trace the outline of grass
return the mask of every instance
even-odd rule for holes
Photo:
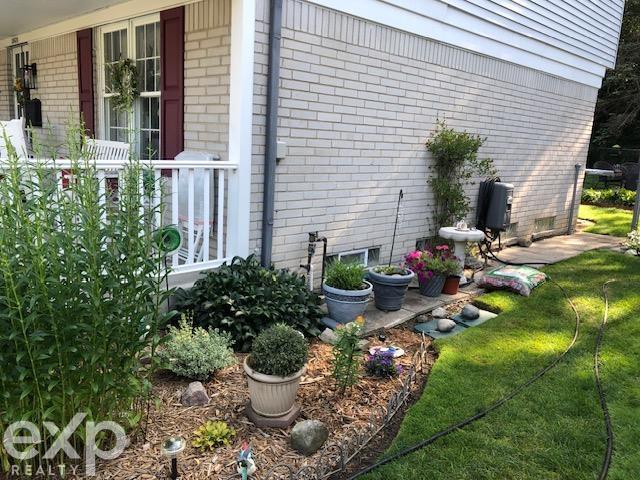
[[[592,233],[610,235],[624,238],[631,229],[631,224],[633,212],[630,210],[626,210],[618,208],[608,207],[600,207],[589,205],[580,205],[578,216],[581,219],[588,220],[596,223],[588,227],[584,231]]]
[[[599,472],[606,444],[604,424],[594,384],[593,357],[596,335],[603,312],[602,284],[613,277],[618,281],[610,286],[610,316],[602,351],[602,374],[614,428],[614,455],[609,480],[640,478],[640,451],[637,447],[640,426],[640,324],[636,314],[640,309],[640,296],[637,289],[640,279],[640,260],[613,252],[595,251],[549,267],[546,272],[566,289],[581,314],[580,336],[575,347],[558,366],[504,406],[481,420],[437,441],[432,445],[393,462],[364,477],[369,480],[412,479],[552,479],[593,480]],[[451,424],[475,413],[504,395],[558,355],[571,341],[575,322],[573,313],[558,287],[548,282],[527,298],[504,292],[495,292],[481,297],[485,305],[502,312],[497,318],[450,339],[435,342],[440,353],[422,397],[410,409],[388,454],[417,443]]]

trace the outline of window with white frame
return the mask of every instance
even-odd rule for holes
[[[99,135],[102,139],[132,143],[140,159],[159,159],[160,141],[160,30],[159,15],[155,14],[123,22],[103,26],[98,31],[98,72],[99,84],[98,88],[99,102]],[[113,107],[112,97],[118,94],[113,91],[111,72],[115,63],[128,58],[134,60],[137,72],[137,85],[140,93],[135,102],[131,113],[117,112]]]

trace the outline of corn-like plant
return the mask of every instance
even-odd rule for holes
[[[155,350],[161,340],[157,330],[164,319],[160,306],[167,294],[162,287],[166,273],[160,253],[154,244],[154,208],[141,185],[145,167],[133,159],[120,175],[118,203],[110,205],[98,183],[97,171],[88,159],[81,126],[73,125],[68,128],[66,150],[73,163],[64,182],[53,160],[20,161],[11,149],[8,159],[1,164],[0,181],[0,347],[0,432],[17,420],[29,420],[40,428],[42,441],[34,446],[38,453],[31,463],[46,466],[43,455],[55,439],[43,426],[44,422],[51,422],[62,429],[76,413],[86,413],[86,421],[114,420],[127,430],[140,424],[150,386],[149,378],[155,366]],[[80,453],[84,449],[84,429],[79,427],[70,438],[70,444]],[[5,470],[16,461],[0,448],[0,461]],[[104,436],[98,439],[105,449],[112,438]],[[55,465],[64,459],[60,455],[48,461]],[[151,356],[151,364],[140,362],[142,356]],[[41,155],[36,147],[36,159]]]

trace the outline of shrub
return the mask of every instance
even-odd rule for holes
[[[181,311],[193,311],[195,325],[207,328],[215,328],[229,333],[235,343],[235,347],[242,351],[248,351],[254,338],[263,330],[277,323],[286,323],[308,335],[315,336],[320,333],[318,322],[322,315],[319,296],[308,290],[303,276],[285,271],[262,267],[257,259],[253,255],[245,259],[236,256],[229,264],[225,264],[198,280],[189,291],[180,290],[177,294],[177,309]]]
[[[640,256],[640,228],[632,231],[627,234],[627,239],[625,242],[625,247],[629,249],[635,251],[636,256]]]
[[[325,283],[331,287],[344,290],[359,290],[364,289],[364,285],[363,281],[366,270],[365,266],[356,262],[341,262],[338,260],[332,262],[327,266],[325,276]]]
[[[600,190],[601,189],[585,188],[582,193],[581,203],[599,206],[628,207],[632,207],[635,203],[636,192],[622,188],[612,188]]]
[[[200,327],[195,327],[187,320],[187,316],[183,314],[178,327],[169,327],[169,339],[159,351],[159,355],[169,370],[178,375],[191,379],[204,381],[214,372],[235,363],[235,357],[231,348],[232,342],[229,333],[221,333],[216,330],[206,330]]]
[[[253,342],[252,350],[248,362],[250,367],[263,374],[285,377],[294,374],[304,366],[307,360],[308,350],[308,345],[302,334],[286,324],[276,324],[259,334]]]
[[[333,376],[336,381],[339,395],[344,395],[346,389],[356,384],[358,380],[359,360],[361,353],[358,347],[359,338],[364,322],[364,318],[360,315],[355,321],[343,325],[339,325],[335,332],[338,338],[333,348]]]
[[[399,266],[393,265],[385,265],[373,267],[373,272],[384,275],[407,275],[407,270]]]
[[[402,367],[395,364],[395,360],[393,351],[382,351],[378,350],[372,355],[368,356],[364,366],[366,373],[371,376],[382,378],[392,378],[398,376],[402,371]]]
[[[204,451],[209,450],[213,450],[217,447],[222,445],[226,446],[230,445],[231,441],[236,434],[235,429],[229,427],[227,423],[223,421],[213,421],[209,420],[197,429],[194,432],[195,437],[192,442],[192,445],[197,448]]]
[[[465,193],[465,186],[472,184],[472,176],[494,176],[496,172],[491,159],[478,159],[478,152],[486,139],[464,132],[458,132],[450,128],[443,121],[437,123],[436,130],[426,144],[427,150],[433,154],[434,164],[432,168],[435,172],[428,180],[434,194],[435,206],[433,216],[434,229],[436,233],[442,226],[453,225],[457,220],[464,219],[471,209],[470,200]]]
[[[73,179],[58,189],[59,169],[45,159],[35,139],[35,159],[28,163],[18,159],[10,143],[8,161],[4,162],[0,188],[0,355],[0,430],[15,421],[28,419],[37,425],[42,436],[31,462],[45,464],[44,453],[58,437],[44,427],[44,422],[51,422],[62,429],[76,413],[86,413],[85,421],[115,421],[126,428],[136,427],[142,416],[150,386],[149,379],[157,365],[156,349],[160,342],[158,330],[165,320],[159,309],[166,296],[163,287],[166,272],[154,240],[152,219],[156,213],[139,193],[139,180],[144,169],[135,159],[119,174],[119,202],[109,205],[100,194],[96,170],[83,150],[83,130],[76,125],[68,128],[66,149],[72,164]],[[80,452],[84,444],[84,427],[72,432],[69,441]],[[0,447],[0,465],[6,468],[12,461]],[[152,362],[142,367],[141,358],[151,356]],[[61,456],[50,463],[62,463],[66,460]],[[101,436],[105,443],[111,439]]]

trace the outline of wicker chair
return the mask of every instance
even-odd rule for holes
[[[640,171],[640,164],[628,162],[622,165],[623,171],[623,184],[624,188],[635,191],[638,185],[638,178]]]

